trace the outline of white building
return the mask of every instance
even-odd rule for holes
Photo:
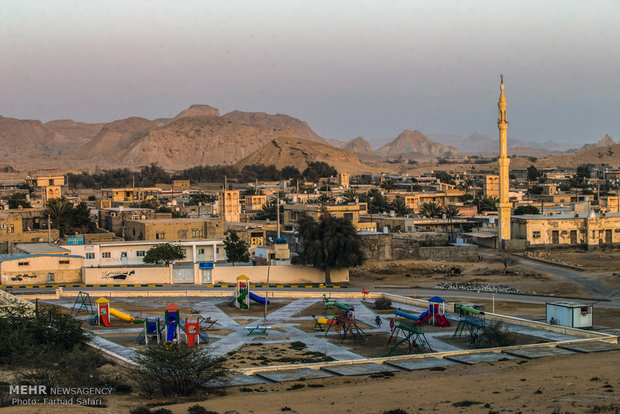
[[[84,257],[84,267],[104,267],[134,265],[140,265],[144,264],[143,260],[146,253],[150,248],[163,242],[157,241],[117,241],[95,244],[73,245],[63,245],[62,247],[70,251],[72,255],[76,255]],[[224,247],[223,239],[214,239],[212,240],[194,240],[172,241],[168,243],[180,245],[185,249],[185,259],[180,262],[187,263],[212,262],[222,262],[226,261],[226,253]]]

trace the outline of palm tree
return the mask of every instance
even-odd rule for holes
[[[273,200],[267,201],[262,207],[261,212],[260,210],[255,217],[259,220],[276,220],[277,216],[277,206],[276,201],[274,198]]]
[[[380,186],[386,190],[387,190],[388,193],[392,190],[396,188],[396,185],[392,179],[390,179],[383,182],[382,182]]]
[[[441,217],[443,213],[443,209],[442,208],[438,203],[434,202],[425,202],[427,203],[423,203],[420,210],[423,215],[428,217],[431,218],[436,218]]]
[[[342,196],[345,203],[354,203],[358,200],[358,196],[357,192],[351,189],[350,189],[343,192]]]
[[[64,198],[55,198],[48,201],[46,209],[46,213],[48,214],[51,219],[54,226],[60,231],[60,235],[64,235],[65,226],[67,218],[73,207],[71,203],[69,202]]]
[[[445,214],[446,218],[452,219],[450,218],[456,217],[460,215],[460,209],[457,207],[453,205],[448,205],[443,208],[443,214]]]
[[[401,198],[397,198],[392,202],[390,204],[390,208],[399,216],[405,216],[409,214],[411,214],[412,210],[408,207],[406,205],[405,201]]]

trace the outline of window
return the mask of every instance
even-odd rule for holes
[[[216,247],[216,254],[219,254],[220,252],[220,248],[218,247]]]
[[[68,260],[59,260],[59,264],[68,264],[71,262]]]
[[[540,238],[541,236],[541,235],[540,231],[534,231],[532,235],[534,239],[535,238]]]
[[[192,237],[195,238],[200,238],[204,237],[204,230],[199,228],[195,229],[192,229]]]
[[[143,250],[139,250],[141,251],[137,251],[136,254],[137,257],[144,257],[145,255],[145,251]]]
[[[163,232],[157,232],[156,235],[156,239],[164,239],[165,237],[165,233]]]
[[[353,221],[354,214],[352,213],[344,213],[344,218],[350,221]]]
[[[86,253],[85,255],[85,259],[90,260],[95,259],[95,254],[93,253]]]
[[[47,282],[53,282],[55,281],[55,277],[54,273],[48,273],[47,276]]]
[[[104,252],[101,254],[102,258],[106,259],[104,258],[111,258],[111,252]]]
[[[28,266],[29,264],[29,262],[18,262],[18,266]]]
[[[121,252],[121,258],[127,258],[127,252]]]

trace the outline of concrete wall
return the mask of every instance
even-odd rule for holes
[[[478,250],[478,246],[439,246],[435,247],[419,247],[419,258],[423,260],[441,260],[452,261],[477,262],[479,259]]]
[[[79,283],[82,279],[82,273],[83,259],[80,257],[69,257],[65,255],[49,255],[51,256],[27,257],[21,259],[2,262],[0,269],[1,273],[0,284],[7,285],[23,285],[53,283]],[[53,280],[48,279],[48,275],[52,275]]]
[[[151,267],[126,267],[92,268],[83,268],[83,282],[87,284],[168,284],[172,282],[172,268],[167,266],[155,266]],[[112,276],[126,274],[128,275],[125,279],[113,279]]]
[[[325,273],[321,270],[310,267],[292,266],[252,266],[216,267],[213,270],[212,277],[213,283],[235,283],[237,277],[243,274],[249,277],[251,283],[267,283],[267,272],[269,267],[269,283],[283,283],[287,284],[292,283],[325,283]],[[349,273],[348,269],[331,270],[331,278],[333,283],[348,283],[349,279]]]

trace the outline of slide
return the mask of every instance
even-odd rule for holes
[[[317,318],[317,323],[324,325],[333,325],[337,322],[336,321],[332,319],[328,319],[324,317],[321,317]]]
[[[100,318],[103,325],[107,327],[111,327],[111,324],[109,318],[108,312],[106,312],[107,310],[107,308],[102,308],[100,313]]]
[[[436,316],[435,314],[435,318],[438,323],[439,326],[442,327],[449,327],[451,326],[449,322],[444,315],[437,314]]]
[[[136,318],[131,317],[129,314],[121,312],[113,308],[109,309],[110,314],[116,317],[117,318],[127,322],[134,323],[135,319]]]
[[[166,340],[172,342],[173,342],[175,336],[176,330],[176,324],[172,323],[169,323],[167,326],[167,336]]]
[[[430,313],[427,311],[423,313],[420,316],[419,320],[413,325],[421,325],[428,321],[432,317]]]
[[[248,295],[248,292],[246,291],[243,292],[238,295],[237,300],[239,302],[241,310],[242,309],[248,309],[248,305],[244,302],[245,297]]]
[[[418,319],[420,318],[416,316],[402,311],[400,309],[395,311],[395,315],[399,316],[416,321],[420,320]]]
[[[265,298],[254,294],[255,293],[250,292],[249,297],[252,300],[261,304],[265,304]],[[270,304],[270,302],[271,301],[267,300],[267,304]]]

